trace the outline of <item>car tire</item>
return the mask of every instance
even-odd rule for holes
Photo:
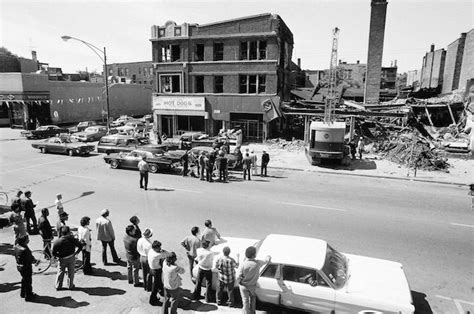
[[[41,147],[40,150],[40,151],[42,154],[46,154],[46,152],[47,152],[45,147]]]
[[[152,173],[157,173],[159,169],[159,167],[155,164],[150,164],[149,166],[151,174]]]
[[[119,168],[119,163],[118,161],[114,159],[115,160],[111,160],[110,162],[110,166],[112,169],[116,169]]]
[[[73,150],[67,150],[67,154],[70,156],[74,156],[74,154]]]

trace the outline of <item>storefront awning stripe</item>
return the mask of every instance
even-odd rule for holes
[[[187,116],[201,116],[205,117],[206,116],[206,112],[205,111],[185,110],[154,110],[154,112],[158,115],[168,115]]]

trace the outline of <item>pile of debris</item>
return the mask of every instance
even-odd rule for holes
[[[448,172],[449,164],[446,158],[442,158],[442,151],[438,150],[434,144],[429,140],[412,132],[406,133],[392,136],[389,141],[384,142],[379,146],[379,150],[383,158],[410,168],[433,171],[434,170],[439,170]]]
[[[294,139],[290,141],[280,138],[276,138],[274,139],[267,140],[266,139],[265,144],[269,145],[270,150],[271,149],[283,149],[287,151],[294,152],[302,151],[304,148],[304,141],[302,140]]]

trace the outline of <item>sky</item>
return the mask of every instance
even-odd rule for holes
[[[67,35],[82,39],[100,48],[106,47],[108,63],[151,61],[151,25],[163,25],[170,20],[178,24],[191,23],[204,24],[264,13],[271,13],[280,15],[294,35],[293,62],[301,58],[302,69],[328,69],[330,61],[332,30],[336,26],[340,28],[338,58],[349,63],[367,62],[367,55],[370,9],[370,0],[227,0],[101,0],[0,0],[0,45],[21,57],[31,58],[31,50],[37,51],[39,61],[61,69],[66,73],[88,70],[102,72],[102,61],[84,45],[76,41],[63,42],[60,36]],[[422,58],[433,43],[437,48],[445,48],[461,35],[474,27],[474,0],[388,0],[384,47],[383,66],[390,66],[393,60],[397,60],[398,72],[421,69]]]

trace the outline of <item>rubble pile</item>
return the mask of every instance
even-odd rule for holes
[[[441,157],[441,151],[436,148],[433,143],[413,132],[403,134],[400,136],[393,136],[390,140],[383,143],[379,146],[379,150],[383,158],[410,168],[422,169],[431,171],[435,170],[439,170],[448,172],[449,164],[446,158]]]
[[[269,145],[270,150],[271,149],[283,149],[287,151],[295,152],[304,150],[304,141],[302,140],[294,139],[290,141],[280,138],[274,138],[276,139],[272,139],[265,141],[265,144]]]

